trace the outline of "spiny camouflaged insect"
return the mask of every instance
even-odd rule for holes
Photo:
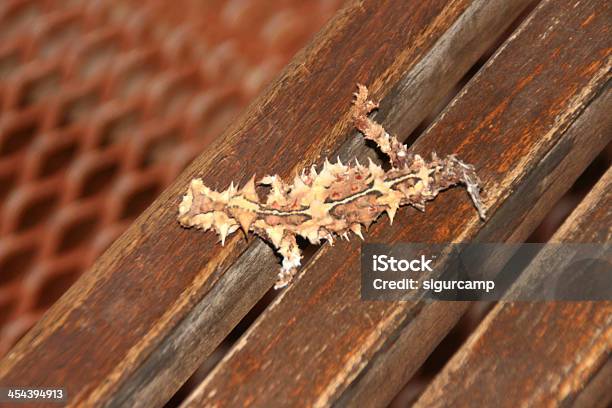
[[[411,205],[423,211],[426,201],[434,199],[440,191],[459,184],[465,186],[481,218],[485,219],[485,211],[479,195],[480,182],[472,166],[461,161],[452,154],[441,160],[434,152],[430,161],[408,152],[406,146],[388,134],[382,126],[369,118],[368,114],[379,106],[368,98],[368,89],[359,84],[351,111],[355,126],[366,138],[375,142],[390,159],[392,168],[387,172],[371,161],[367,167],[356,161],[354,165],[331,164],[326,160],[320,172],[313,166],[295,177],[292,185],[285,184],[278,176],[265,176],[256,183],[254,175],[240,190],[231,184],[227,190],[218,192],[206,187],[200,178],[193,179],[179,206],[179,221],[182,226],[215,230],[220,236],[220,242],[224,245],[226,237],[240,228],[247,234],[251,231],[271,243],[282,257],[282,265],[275,288],[284,287],[291,281],[301,262],[301,252],[296,242],[297,234],[314,244],[326,240],[333,244],[333,234],[347,238],[350,231],[362,238],[362,226],[367,229],[383,212],[387,213],[391,223],[399,206]],[[270,190],[264,200],[260,199],[255,184],[269,186]]]

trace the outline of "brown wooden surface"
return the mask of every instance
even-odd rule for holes
[[[286,176],[337,151],[348,138],[344,151],[355,143],[347,110],[357,81],[368,85],[376,97],[385,99],[403,119],[403,127],[415,128],[513,19],[529,1],[504,1],[434,0],[411,2],[392,0],[381,2],[351,2],[296,59],[221,139],[195,161],[66,294],[0,363],[0,385],[66,386],[70,405],[159,405],[168,399],[229,331],[273,283],[278,266],[274,255],[259,241],[245,242],[238,233],[221,249],[214,234],[203,234],[178,228],[175,208],[188,180],[198,174],[215,187],[224,188],[231,182],[244,182],[254,173],[271,172]],[[415,105],[401,96],[406,84],[431,91],[420,92]],[[443,68],[427,61],[445,61]],[[229,268],[238,258],[237,267]]]
[[[569,2],[544,1],[411,149],[418,152],[455,153],[475,166],[484,182],[490,218],[485,224],[480,222],[464,191],[457,189],[441,194],[423,214],[411,209],[400,211],[392,227],[383,219],[376,223],[365,238],[372,242],[520,241],[526,238],[551,206],[567,189],[593,158],[610,140],[610,92],[603,92],[609,79],[611,42],[607,35],[609,7],[606,1]],[[326,245],[310,260],[295,283],[278,297],[198,388],[185,405],[254,406],[305,406],[346,405],[383,406],[393,397],[459,317],[466,306],[462,303],[363,302],[359,297],[359,242],[340,242],[332,247]]]
[[[416,403],[415,407],[454,406],[493,406],[506,407],[529,406],[570,406],[585,387],[588,393],[579,399],[578,404],[587,399],[600,406],[607,406],[612,400],[612,393],[608,387],[607,394],[596,384],[591,387],[587,386],[606,365],[612,352],[612,301],[600,302],[502,302],[495,307],[462,348],[456,354]],[[612,238],[612,170],[609,170],[554,235],[550,242],[609,242]],[[520,280],[526,279],[540,272],[542,268],[526,269]]]
[[[612,359],[608,358],[608,360],[588,383],[572,403],[573,408],[608,408],[612,403],[612,393],[610,393],[610,389],[612,389]]]

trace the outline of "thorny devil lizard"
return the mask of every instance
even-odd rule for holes
[[[193,179],[179,206],[179,221],[182,226],[206,230],[213,229],[219,234],[222,246],[227,236],[242,227],[245,234],[251,231],[271,243],[282,257],[282,265],[274,288],[281,288],[290,283],[300,264],[301,252],[296,241],[297,234],[318,245],[323,238],[333,244],[334,233],[347,239],[350,230],[362,239],[362,226],[367,229],[383,212],[387,212],[391,223],[399,206],[411,205],[423,211],[426,201],[433,200],[440,191],[459,184],[464,184],[481,218],[485,219],[485,211],[479,195],[480,183],[473,166],[463,162],[452,154],[442,159],[433,153],[429,162],[416,154],[409,153],[406,146],[388,134],[382,126],[367,115],[379,106],[368,98],[368,89],[359,84],[351,111],[355,126],[366,138],[375,142],[383,153],[389,157],[392,168],[386,172],[371,161],[367,167],[357,162],[348,166],[341,163],[331,164],[327,160],[318,173],[315,166],[295,177],[292,185],[285,184],[278,176],[265,176],[256,183],[254,175],[240,190],[232,183],[226,191],[218,192],[206,187],[200,178]],[[261,200],[256,190],[256,184],[270,187],[266,200]]]

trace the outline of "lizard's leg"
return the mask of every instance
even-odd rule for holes
[[[382,152],[389,156],[391,164],[395,168],[402,168],[410,159],[406,146],[388,133],[383,126],[369,118],[368,114],[378,107],[378,104],[368,99],[368,90],[364,85],[358,84],[358,92],[356,92],[352,110],[352,115],[356,128],[363,134],[366,139],[374,141],[378,146]]]
[[[294,233],[286,232],[279,246],[278,250],[282,257],[282,266],[279,272],[274,288],[277,289],[287,286],[292,280],[297,271],[297,267],[301,266],[301,251],[298,247]]]

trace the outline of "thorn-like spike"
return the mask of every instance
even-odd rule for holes
[[[429,189],[429,178],[430,172],[427,166],[423,165],[419,170],[417,174],[418,176],[421,180],[425,189]]]
[[[310,169],[310,177],[314,179],[318,174],[316,170],[316,166],[314,165],[312,165]]]
[[[386,209],[386,211],[389,217],[390,221],[390,225],[392,225],[397,209],[397,207],[390,207]]]
[[[218,196],[218,200],[223,203],[227,204],[233,194],[231,187],[221,192]]]
[[[282,226],[279,225],[275,226],[266,228],[266,232],[272,242],[277,248],[280,247],[281,242],[284,234],[284,230]]]
[[[231,233],[230,228],[235,224],[225,212],[216,211],[212,214],[214,215],[214,220],[213,225],[216,231],[220,236],[222,245],[224,245],[226,237]]]
[[[388,197],[384,196],[389,192],[390,189],[382,178],[381,178],[376,177],[374,181],[372,188],[373,189],[382,193],[384,195],[380,197],[379,197],[378,201],[380,201],[384,203],[386,202]]]
[[[384,174],[384,170],[379,166],[374,163],[370,158],[368,158],[369,162],[368,168],[371,175],[375,178],[382,178]]]
[[[253,175],[249,180],[242,188],[240,192],[246,199],[257,202],[259,201],[259,198],[256,192],[255,181],[255,176]]]
[[[217,226],[218,232],[220,236],[222,246],[224,246],[225,241],[229,231],[230,225],[229,223],[224,223]]]
[[[326,158],[323,166],[323,171],[329,171],[329,170],[331,167],[332,166],[328,159],[329,158]]]
[[[252,223],[254,222],[257,217],[257,213],[245,210],[235,210],[234,215],[248,240],[248,232]]]
[[[361,231],[361,226],[359,223],[355,223],[350,226],[351,231],[357,235],[363,242],[364,238]]]

